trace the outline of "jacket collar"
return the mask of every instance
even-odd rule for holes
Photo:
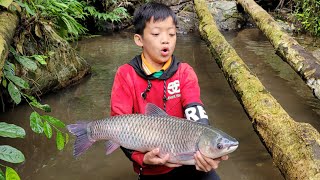
[[[164,71],[162,75],[158,78],[153,77],[152,74],[148,75],[147,75],[143,69],[142,64],[142,62],[141,55],[138,55],[134,57],[128,64],[132,66],[138,75],[145,79],[149,80],[156,79],[165,80],[169,78],[174,75],[174,74],[178,69],[178,67],[180,63],[176,58],[176,57],[172,55],[172,60],[170,66]]]

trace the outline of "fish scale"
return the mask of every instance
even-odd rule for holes
[[[207,127],[203,126],[192,126],[188,123],[184,122],[185,119],[169,117],[152,116],[148,116],[140,114],[133,115],[125,115],[112,117],[104,121],[96,121],[91,124],[93,130],[92,130],[90,135],[92,139],[98,140],[101,139],[111,139],[125,147],[130,149],[134,149],[145,146],[139,150],[144,151],[148,151],[158,147],[162,150],[163,153],[167,153],[171,152],[173,154],[195,151],[196,149],[195,143],[201,133]],[[105,129],[104,134],[100,134],[102,129]],[[172,152],[173,148],[176,152]],[[149,127],[147,129],[142,127]]]
[[[72,124],[67,126],[68,129],[72,134],[77,136],[74,147],[74,156],[78,156],[88,149],[94,142],[101,140],[107,140],[107,154],[111,153],[120,146],[130,149],[142,152],[152,151],[155,148],[159,148],[161,157],[168,153],[170,155],[169,162],[184,164],[194,164],[193,154],[198,150],[204,155],[211,158],[216,158],[232,152],[238,147],[238,141],[232,137],[218,129],[186,119],[169,116],[163,110],[152,104],[148,104],[146,108],[146,114],[132,114],[115,116],[101,120],[84,123]]]

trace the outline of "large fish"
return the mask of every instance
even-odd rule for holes
[[[216,158],[230,153],[236,150],[239,144],[237,140],[218,129],[189,120],[170,116],[154,104],[147,104],[146,109],[146,114],[132,114],[115,116],[102,120],[94,121],[86,123],[72,124],[67,126],[68,129],[76,138],[74,146],[74,156],[79,156],[91,146],[95,142],[101,140],[107,140],[107,148],[106,155],[110,154],[120,146],[130,149],[142,152],[150,151],[156,148],[160,148],[160,157],[166,156],[167,152],[170,156],[169,162],[187,165],[192,165],[195,163],[193,154],[198,150],[205,156],[212,158]]]

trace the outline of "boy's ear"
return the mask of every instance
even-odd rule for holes
[[[134,36],[134,40],[137,46],[142,47],[143,47],[142,36],[139,34],[135,34]]]

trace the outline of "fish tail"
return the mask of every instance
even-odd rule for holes
[[[73,124],[67,125],[67,128],[70,133],[76,136],[76,138],[74,146],[74,150],[73,154],[76,158],[77,157],[86,151],[95,141],[89,139],[88,134],[87,127],[88,123],[76,123],[78,124]]]

